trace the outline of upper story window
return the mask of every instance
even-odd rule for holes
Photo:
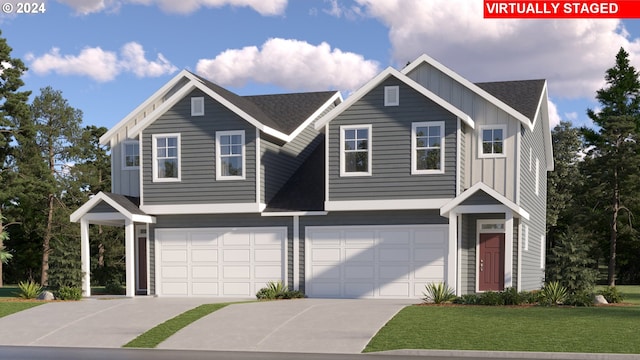
[[[127,140],[122,143],[122,170],[135,170],[139,169],[139,163],[140,159],[139,150],[139,144],[137,140]]]
[[[493,125],[489,126],[484,126],[480,127],[479,151],[480,157],[502,157],[506,156],[505,147],[506,126],[502,125]]]
[[[152,136],[153,146],[153,182],[159,182],[180,181],[180,134],[156,134]]]
[[[340,126],[340,142],[341,164],[340,172],[341,176],[366,176],[371,175],[371,125],[357,125],[353,126]]]
[[[399,106],[399,86],[385,86],[384,91],[384,105],[387,106]]]
[[[412,155],[411,159],[412,169],[412,174],[444,173],[444,122],[421,122],[412,124]]]
[[[204,116],[204,97],[192,97],[191,100],[191,115],[194,116]]]
[[[232,180],[245,179],[245,132],[243,131],[220,131],[216,133],[216,180]]]

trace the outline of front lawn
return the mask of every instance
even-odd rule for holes
[[[640,306],[612,306],[579,308],[561,307],[557,308],[536,306],[524,307],[446,306],[428,306],[407,306],[384,326],[365,348],[365,352],[401,349],[437,349],[460,350],[517,351],[604,353],[640,353]]]
[[[42,304],[42,302],[24,301],[8,301],[2,300],[0,303],[0,318],[14,313],[34,307]]]

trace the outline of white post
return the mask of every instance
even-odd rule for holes
[[[513,212],[510,210],[505,210],[505,243],[504,276],[504,288],[513,287],[513,249],[514,251],[513,243],[514,223]]]
[[[458,227],[457,222],[457,214],[454,210],[449,213],[448,242],[448,248],[446,272],[446,281],[447,285],[455,291],[456,295],[460,295],[460,290],[457,281],[457,237],[458,239],[457,230]]]
[[[82,280],[82,291],[85,297],[91,297],[90,276],[90,255],[89,232],[89,221],[83,218],[82,218],[80,223],[81,225],[81,268],[83,273]]]
[[[134,247],[135,231],[134,222],[128,219],[125,222],[125,253],[126,275],[126,297],[135,297],[135,245]]]
[[[295,215],[293,217],[293,279],[293,290],[299,290],[299,273],[300,257],[299,240],[300,242],[299,235],[299,216]]]

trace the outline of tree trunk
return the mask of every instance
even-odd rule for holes
[[[98,243],[98,267],[102,268],[103,266],[104,268],[104,256],[105,250],[104,245],[101,241],[99,245]],[[102,239],[103,229],[102,230],[102,225],[98,225],[99,239]]]
[[[618,170],[617,167],[614,171],[614,182],[612,214],[612,218],[610,232],[610,250],[608,268],[608,286],[615,286],[615,279],[616,257],[617,233],[618,230],[617,225],[617,219],[619,214],[620,208],[620,194],[618,178]]]
[[[48,286],[48,275],[49,263],[50,245],[50,241],[52,237],[53,219],[54,205],[55,199],[53,194],[49,194],[49,203],[47,223],[46,230],[43,240],[43,252],[42,261],[41,282],[41,286]]]
[[[0,288],[3,287],[3,264],[1,260],[0,263]],[[2,234],[4,230],[4,225],[2,219],[2,213],[0,209],[0,235]],[[3,238],[0,236],[0,251],[4,249]]]

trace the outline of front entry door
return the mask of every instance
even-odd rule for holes
[[[136,251],[137,255],[136,278],[136,290],[137,295],[147,295],[147,249],[147,240],[146,227],[138,227],[136,233]]]
[[[482,233],[478,235],[480,239],[479,250],[479,262],[478,266],[479,288],[480,291],[500,291],[504,290],[504,271],[505,233]]]

